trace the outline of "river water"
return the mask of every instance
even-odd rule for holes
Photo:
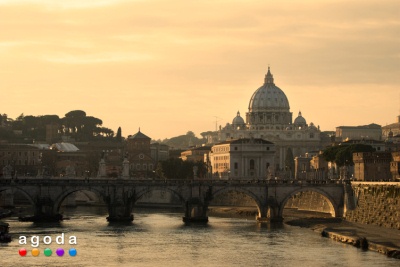
[[[10,224],[13,241],[7,244],[0,244],[0,266],[191,266],[329,266],[399,266],[399,260],[389,258],[375,252],[365,251],[322,237],[310,230],[285,225],[273,226],[266,224],[259,224],[254,220],[248,220],[241,218],[226,218],[210,217],[208,225],[183,225],[181,212],[153,210],[142,210],[135,213],[135,220],[130,224],[108,224],[105,218],[107,214],[104,208],[99,207],[69,209],[63,213],[71,218],[62,222],[48,225],[20,222],[15,218],[2,219]],[[32,256],[31,236],[40,236],[39,257]],[[55,252],[57,248],[63,248],[67,253],[61,257],[57,256]],[[29,253],[24,257],[19,256],[19,249],[25,247]],[[64,233],[64,245],[56,243],[56,238]],[[20,236],[27,236],[27,245],[19,245]],[[77,256],[71,257],[67,251],[73,247],[77,250]],[[47,245],[42,242],[45,236],[52,237],[52,243]],[[53,252],[52,256],[45,257],[44,248],[50,248]],[[70,245],[68,239],[74,235],[78,244]]]

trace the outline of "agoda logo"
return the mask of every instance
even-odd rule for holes
[[[29,239],[32,249],[30,254],[35,257],[40,256],[40,251],[39,247],[42,241],[45,245],[51,245],[53,241],[52,236],[44,236],[41,241],[39,236],[33,236]],[[61,232],[61,234],[56,236],[55,241],[58,245],[65,245],[65,234]],[[58,247],[60,248],[55,249],[55,254],[60,257],[65,256],[66,252],[64,248]],[[25,236],[19,236],[19,245],[28,245],[28,238]],[[47,247],[43,250],[43,254],[47,257],[53,256],[53,251],[51,248]],[[77,240],[76,236],[69,236],[68,241],[69,245],[77,245]],[[19,248],[19,255],[23,257],[28,256],[28,250],[25,248]],[[68,254],[73,257],[77,256],[77,250],[73,247],[68,249]]]

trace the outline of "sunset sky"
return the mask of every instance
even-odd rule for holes
[[[384,125],[394,122],[400,113],[400,0],[357,0],[335,1],[311,0],[302,1],[290,0],[279,1],[223,0],[204,1],[140,0],[0,0],[0,112],[14,119],[22,113],[34,116],[52,114],[62,117],[69,111],[78,109],[103,120],[103,126],[116,130],[121,125],[123,137],[136,133],[139,127],[147,135],[154,139],[163,139],[193,131],[198,137],[201,131],[215,130],[216,117],[219,125],[231,122],[239,109],[244,119],[251,95],[262,84],[269,64],[277,86],[287,94],[294,119],[300,109],[308,123],[313,122],[324,130],[332,130],[341,125],[361,125],[373,123]]]

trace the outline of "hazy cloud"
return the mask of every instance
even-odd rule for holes
[[[213,129],[213,116],[217,115],[229,123],[239,109],[244,116],[251,95],[262,83],[269,63],[278,85],[287,93],[294,115],[302,108],[309,119],[324,129],[332,129],[347,118],[341,111],[351,107],[369,114],[369,122],[384,123],[398,114],[398,90],[400,82],[400,3],[396,1],[318,1],[314,0],[302,1],[168,1],[76,0],[72,1],[34,0],[0,0],[0,44],[1,68],[0,86],[9,90],[7,102],[1,111],[12,114],[64,113],[75,107],[82,109],[89,108],[91,113],[102,118],[112,129],[129,120],[126,133],[137,129],[136,121],[149,129],[148,135],[161,138],[192,130],[196,132]],[[176,129],[169,127],[166,133],[156,129],[174,118]],[[53,94],[61,94],[65,102],[62,107],[52,103]],[[41,108],[29,101],[43,99],[47,106]],[[189,125],[188,121],[196,121],[192,129],[182,129]],[[27,101],[23,111],[18,104]],[[114,118],[110,120],[110,104]],[[364,101],[355,101],[362,94]],[[148,122],[144,119],[143,114],[148,114]],[[350,123],[358,124],[357,117]]]

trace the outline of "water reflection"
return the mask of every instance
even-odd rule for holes
[[[127,224],[111,223],[106,222],[106,214],[100,210],[98,215],[88,208],[69,210],[70,220],[48,225],[27,223],[20,222],[14,219],[7,219],[11,226],[14,240],[8,245],[1,244],[1,255],[8,255],[2,258],[1,266],[24,266],[29,261],[29,265],[46,266],[53,264],[60,266],[219,266],[376,266],[398,266],[398,260],[390,259],[373,252],[362,252],[351,246],[341,244],[320,236],[309,230],[278,224],[258,223],[254,221],[232,218],[224,218],[212,217],[207,225],[185,225],[182,221],[182,213],[165,211],[160,212],[156,210],[138,211],[135,215],[135,220]],[[76,235],[78,242],[77,246],[78,256],[74,258],[70,257],[36,257],[24,258],[19,256],[17,251],[21,247],[18,243],[18,235],[39,235],[42,239],[45,234],[53,237],[62,232],[68,235]],[[55,249],[57,245],[51,244],[50,248]],[[70,247],[65,245],[65,249]]]

